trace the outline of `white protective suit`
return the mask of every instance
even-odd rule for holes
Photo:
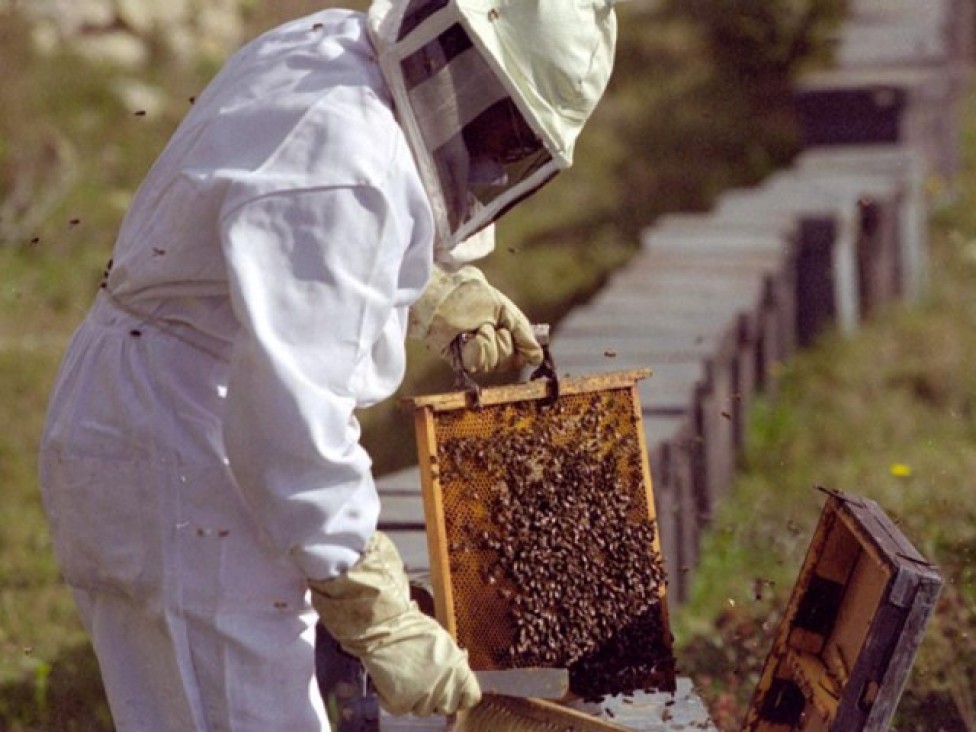
[[[97,650],[116,723],[124,730],[284,730],[328,729],[313,681],[313,614],[307,602],[305,577],[330,579],[354,563],[377,525],[378,500],[353,410],[389,397],[402,379],[407,308],[421,292],[430,275],[433,225],[428,201],[375,61],[362,14],[332,10],[292,22],[261,37],[237,53],[199,98],[139,190],[122,227],[105,286],[70,346],[53,394],[41,452],[41,479],[57,555]]]

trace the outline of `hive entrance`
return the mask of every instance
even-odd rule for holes
[[[635,380],[647,372],[624,372],[561,382],[561,395],[555,403],[546,405],[544,385],[533,383],[484,390],[482,408],[469,409],[461,394],[414,399],[433,582],[438,617],[468,651],[474,669],[538,666],[569,667],[573,692],[585,697],[673,687],[674,673],[665,599],[665,580]]]

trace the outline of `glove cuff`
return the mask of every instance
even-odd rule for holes
[[[309,582],[312,593],[312,603],[325,626],[345,651],[359,658],[374,684],[382,706],[393,714],[411,713],[422,716],[437,713],[447,715],[476,704],[480,698],[480,688],[467,663],[467,656],[435,619],[423,614],[409,598],[409,586],[399,553],[387,536],[378,531],[371,539],[360,560],[342,575],[332,580]]]
[[[409,583],[400,554],[391,540],[383,532],[375,532],[359,561],[338,578],[322,581],[309,580],[312,595],[312,603],[325,627],[340,642],[360,638],[371,630],[411,610],[413,606],[409,592]]]
[[[482,272],[474,266],[465,266],[454,272],[448,272],[436,265],[432,269],[431,279],[420,297],[410,308],[407,332],[408,337],[419,340],[426,339],[430,331],[431,325],[444,301],[460,286],[466,282],[474,280],[486,281]]]

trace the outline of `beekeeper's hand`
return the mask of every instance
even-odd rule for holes
[[[470,265],[450,274],[435,265],[431,280],[421,297],[411,308],[408,335],[423,340],[446,360],[451,361],[451,343],[461,336],[461,362],[467,371],[474,373],[516,369],[525,365],[539,365],[543,359],[543,351],[535,337],[530,322],[516,305],[488,282],[481,271]]]
[[[480,687],[468,664],[467,655],[437,621],[423,613],[410,598],[408,582],[398,550],[385,534],[377,532],[372,538],[360,560],[342,575],[330,580],[309,582],[312,593],[312,603],[324,625],[345,651],[360,659],[375,686],[382,706],[391,714],[447,715],[473,707],[481,698]]]

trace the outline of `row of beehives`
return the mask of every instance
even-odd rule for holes
[[[918,299],[926,286],[927,212],[933,195],[948,189],[959,164],[958,106],[967,79],[972,29],[972,0],[886,1],[852,0],[849,18],[838,37],[836,70],[803,78],[796,87],[796,107],[806,141],[805,150],[790,166],[754,188],[727,191],[707,214],[674,214],[660,219],[643,233],[641,251],[588,303],[571,312],[555,329],[552,350],[558,373],[575,375],[650,366],[655,374],[640,385],[661,537],[672,601],[684,599],[698,555],[699,533],[732,483],[751,399],[775,384],[776,366],[829,328],[854,335],[860,323],[896,301]],[[383,526],[399,544],[410,569],[421,572],[428,565],[417,474],[415,468],[379,479]]]

